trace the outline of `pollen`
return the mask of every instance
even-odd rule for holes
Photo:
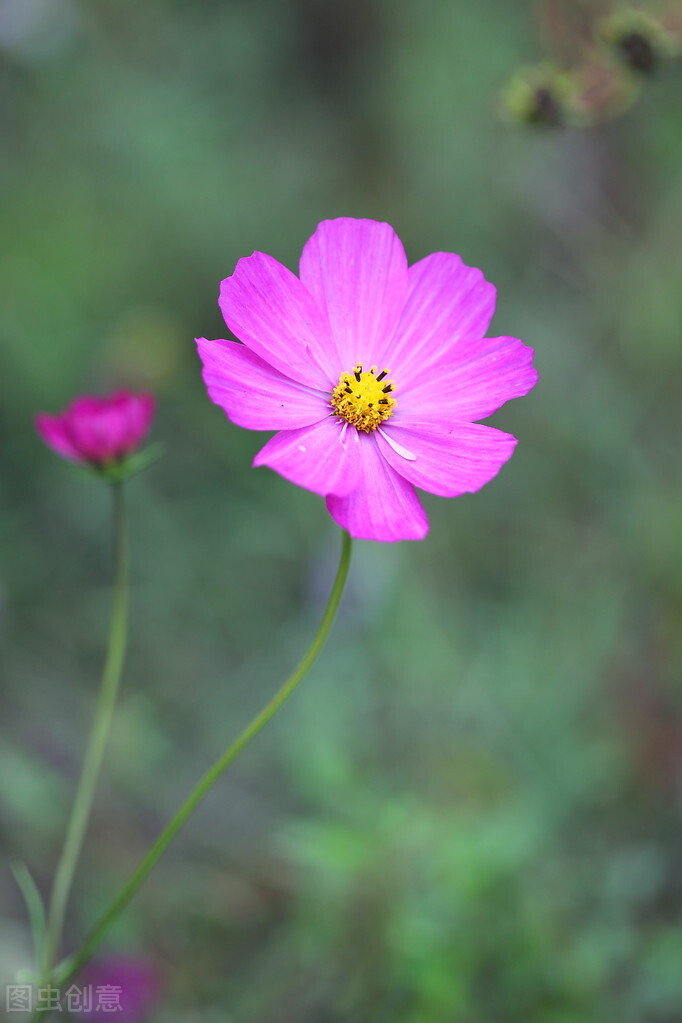
[[[363,371],[362,364],[357,364],[351,373],[346,372],[342,373],[331,397],[332,415],[347,422],[358,430],[367,433],[373,432],[387,419],[392,415],[397,402],[391,395],[394,390],[394,381],[386,379],[389,370],[385,369],[379,373],[375,365],[368,371]]]

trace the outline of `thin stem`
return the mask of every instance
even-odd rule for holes
[[[308,650],[295,670],[271,699],[203,776],[180,809],[163,831],[119,893],[90,932],[80,949],[66,960],[57,972],[57,979],[60,984],[68,982],[86,963],[109,928],[133,897],[142,883],[172,840],[198,806],[220,776],[277,711],[295,689],[311,667],[323,647],[335,617],[348,575],[352,544],[350,535],[344,531],[340,562],[329,599],[320,624]]]
[[[40,893],[32,876],[24,863],[17,863],[10,866],[16,882],[24,898],[29,916],[29,922],[33,941],[34,959],[39,969],[45,955],[43,951],[46,934],[46,923],[44,906]]]
[[[114,546],[114,568],[113,601],[107,652],[93,724],[73,805],[62,852],[55,876],[48,914],[43,971],[45,983],[49,981],[58,952],[68,900],[90,815],[94,794],[113,717],[126,649],[128,612],[128,562],[125,507],[123,482],[112,482]]]

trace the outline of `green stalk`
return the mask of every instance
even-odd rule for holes
[[[125,506],[123,482],[112,482],[114,546],[114,569],[113,602],[107,651],[98,700],[90,736],[61,855],[54,880],[47,920],[47,931],[42,969],[45,985],[49,982],[58,953],[69,896],[87,828],[104,752],[110,731],[120,682],[127,640],[128,602],[128,563]]]
[[[179,810],[157,839],[142,861],[88,935],[80,949],[63,962],[56,972],[56,980],[61,986],[72,979],[88,961],[109,928],[130,901],[174,837],[193,813],[220,776],[277,711],[296,688],[316,659],[325,642],[335,617],[348,575],[352,544],[350,535],[344,530],[340,562],[329,599],[320,624],[308,650],[295,670],[271,699],[203,776]]]

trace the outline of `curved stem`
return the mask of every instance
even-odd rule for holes
[[[114,712],[126,649],[128,610],[128,562],[123,482],[113,482],[112,487],[114,543],[114,591],[108,645],[98,700],[90,736],[61,855],[55,875],[48,914],[43,969],[45,983],[49,980],[58,952],[69,895],[87,827],[97,782]]]
[[[313,664],[324,644],[336,614],[348,575],[352,544],[350,535],[344,531],[340,562],[329,599],[320,624],[309,648],[298,666],[272,698],[202,777],[177,813],[159,836],[130,878],[90,932],[80,949],[66,960],[57,972],[57,981],[61,984],[68,982],[85,965],[108,929],[133,897],[166,848],[225,770],[271,718],[294,690]]]

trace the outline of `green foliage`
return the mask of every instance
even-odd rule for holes
[[[43,961],[43,952],[45,944],[46,928],[46,916],[42,898],[34,880],[27,866],[22,863],[12,864],[12,873],[25,901],[33,942],[34,965],[37,969]],[[40,978],[37,971],[33,976],[36,980]]]

